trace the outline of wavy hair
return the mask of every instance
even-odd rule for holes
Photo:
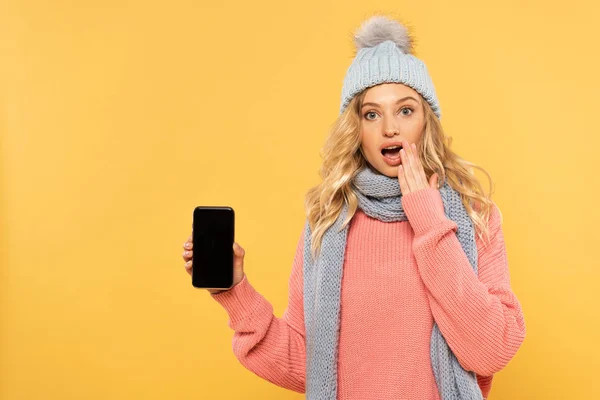
[[[319,171],[322,181],[307,192],[305,199],[305,209],[311,232],[311,251],[314,258],[318,255],[324,233],[335,222],[342,210],[344,203],[348,205],[348,213],[342,225],[342,230],[349,224],[358,207],[358,200],[352,185],[354,178],[363,167],[368,165],[361,148],[361,120],[360,111],[367,89],[354,96],[344,111],[333,124],[320,154],[323,161]],[[494,204],[491,198],[493,191],[493,179],[484,168],[463,159],[451,150],[452,138],[445,135],[441,123],[427,102],[422,98],[423,109],[425,116],[425,127],[417,146],[419,157],[428,180],[433,173],[438,173],[438,185],[448,179],[448,184],[460,194],[462,201],[479,237],[489,239],[489,218]],[[480,183],[474,174],[473,168],[480,169],[487,177],[490,184],[490,192],[485,194]]]

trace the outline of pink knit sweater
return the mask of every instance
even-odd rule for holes
[[[509,271],[499,212],[496,205],[490,219],[490,244],[477,238],[479,276],[475,274],[456,236],[457,224],[445,216],[441,195],[437,189],[425,188],[403,196],[401,201],[409,221],[387,223],[368,217],[359,209],[349,227],[342,279],[338,364],[338,399],[439,399],[430,359],[430,340],[434,318],[450,347],[463,367],[476,373],[484,397],[488,397],[494,373],[506,366],[522,344],[526,331],[520,302],[511,290]],[[252,287],[247,277],[228,291],[210,295],[228,312],[230,327],[234,330],[233,352],[242,364],[257,375],[277,385],[300,393],[305,393],[305,350],[302,265],[303,237],[298,243],[290,277],[288,306],[281,318],[274,316],[272,305]]]

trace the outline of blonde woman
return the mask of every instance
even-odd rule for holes
[[[473,167],[486,171],[454,154],[440,123],[441,113],[435,90],[425,64],[412,53],[412,39],[404,25],[387,16],[374,16],[365,21],[354,35],[357,51],[344,79],[340,112],[323,149],[322,182],[306,194],[306,223],[297,247],[290,278],[288,307],[281,318],[274,316],[272,305],[254,289],[243,270],[244,250],[236,242],[234,287],[224,291],[211,290],[211,296],[226,309],[234,332],[233,351],[241,363],[254,373],[275,384],[305,394],[308,399],[482,399],[488,396],[494,374],[504,368],[517,352],[525,338],[526,329],[521,305],[511,289],[500,211],[473,174]],[[187,271],[191,274],[193,250],[190,237],[183,247]]]

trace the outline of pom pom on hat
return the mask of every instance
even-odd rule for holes
[[[412,40],[406,27],[399,22],[386,16],[377,15],[370,18],[364,22],[356,32],[354,36],[354,42],[357,51],[366,47],[373,47],[385,41],[390,40],[394,42],[403,53],[408,54],[412,52]]]

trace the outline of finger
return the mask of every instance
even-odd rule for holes
[[[414,190],[414,179],[413,175],[412,170],[411,160],[409,156],[409,146],[407,142],[404,142],[405,144],[401,150],[402,164],[404,172],[404,177],[406,184],[407,191],[409,192]]]
[[[398,178],[402,195],[404,195],[408,193],[408,188],[404,171],[403,165],[401,164],[398,168]]]
[[[191,260],[187,262],[186,262],[184,266],[186,270],[189,274],[191,274],[193,266],[193,262]]]
[[[422,165],[417,152],[415,143],[409,143],[410,154],[409,158],[410,160],[411,170],[414,184],[412,188],[413,191],[422,188],[426,185],[427,179],[423,179],[424,173]]]
[[[425,187],[427,182],[426,178],[427,177],[423,178],[424,174],[423,168],[419,158],[418,157],[416,149],[416,146],[413,142],[412,144],[407,142],[407,147],[409,164],[410,168],[407,178],[410,186],[410,191],[415,191]]]
[[[240,257],[244,257],[245,253],[245,251],[236,241],[233,245],[234,253],[236,256]]]
[[[236,243],[233,244],[234,253],[235,257],[234,258],[234,268],[243,268],[243,263],[245,254],[245,250],[240,246]]]
[[[437,173],[433,173],[429,180],[430,187],[438,189],[438,177]]]
[[[193,247],[193,243],[189,241],[184,243],[183,248],[186,250],[191,250]]]
[[[427,184],[428,180],[424,170],[423,165],[420,159],[416,144],[416,143],[411,144],[413,156],[415,163],[416,175],[415,177],[420,188],[424,188],[428,186]]]
[[[192,259],[193,257],[193,252],[191,251],[184,251],[182,255],[183,258],[186,262]]]

